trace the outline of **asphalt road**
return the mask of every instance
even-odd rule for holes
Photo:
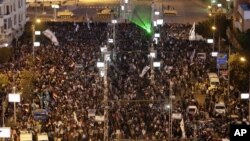
[[[173,8],[176,10],[178,14],[176,16],[172,16],[164,15],[164,21],[168,23],[191,23],[201,21],[206,19],[207,17],[207,6],[200,1],[202,0],[163,0],[158,2],[157,6],[162,4],[163,8],[163,10],[169,7]],[[80,0],[77,6],[74,1],[72,1],[64,4],[56,11],[61,11],[66,9],[70,10],[75,14],[77,18],[70,20],[79,20],[81,21],[86,15],[87,14],[88,16],[93,18],[93,20],[100,21],[110,21],[110,17],[103,17],[97,16],[97,11],[106,8],[104,7],[109,7],[113,9],[118,9],[119,7],[119,1],[117,0],[102,0],[102,3],[100,3],[100,0],[91,1],[89,0]],[[34,7],[30,6],[28,10],[28,14],[30,17],[34,17],[35,13],[39,16],[48,19],[53,19],[53,12],[54,12],[50,5],[51,4],[46,3],[44,8],[41,6],[37,7],[37,12]],[[151,1],[149,0],[133,0],[133,4],[136,5],[151,5]],[[46,10],[46,14],[42,14],[44,10],[45,12]],[[35,4],[31,4],[29,5],[33,5]]]

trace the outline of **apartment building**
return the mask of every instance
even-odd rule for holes
[[[249,28],[250,30],[250,0],[234,0],[234,22],[233,20],[234,27],[238,29],[242,32],[244,32],[248,30]]]
[[[0,0],[0,47],[6,46],[10,44],[12,40],[16,38],[17,39],[21,36],[24,30],[24,27],[28,19],[27,17],[26,19],[26,11],[27,7],[26,4],[26,0]]]

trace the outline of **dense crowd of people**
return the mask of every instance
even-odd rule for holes
[[[108,42],[108,38],[112,36],[113,25],[105,23],[75,23],[44,23],[46,27],[55,33],[60,45],[55,47],[47,38],[41,38],[41,47],[35,49],[35,58],[32,64],[32,43],[28,39],[20,41],[11,62],[1,65],[0,71],[8,76],[11,82],[2,92],[6,94],[12,92],[15,85],[17,91],[21,91],[20,83],[21,71],[27,70],[34,73],[34,81],[32,81],[32,100],[24,97],[17,106],[17,124],[13,130],[13,140],[19,140],[20,133],[27,132],[34,134],[46,132],[50,140],[77,141],[102,141],[104,134],[104,122],[96,120],[95,116],[103,116],[105,111],[108,107],[109,141],[118,138],[122,139],[155,140],[168,140],[170,129],[172,133],[172,140],[189,140],[196,139],[201,141],[218,140],[229,136],[229,123],[235,121],[226,114],[218,118],[212,115],[214,104],[225,98],[223,94],[227,93],[227,82],[223,79],[219,88],[212,91],[207,91],[209,86],[207,72],[216,72],[216,59],[210,56],[211,46],[204,41],[189,41],[188,38],[191,25],[187,24],[165,24],[159,29],[161,36],[158,44],[151,42],[151,37],[139,27],[131,23],[120,23],[115,26],[116,33],[115,46]],[[102,57],[100,47],[107,45],[110,50],[115,50],[111,56],[111,60],[108,65],[108,95],[109,105],[105,108],[104,101],[104,89],[103,80],[96,64]],[[236,88],[232,88],[230,97],[227,101],[228,113],[238,115],[241,119],[247,116],[247,109],[238,99],[240,92]],[[157,53],[155,60],[162,62],[160,68],[154,68],[153,75],[149,70],[145,75],[140,76],[145,66],[150,66],[149,50],[153,46]],[[7,97],[2,99],[5,110],[5,119],[13,119],[13,106],[6,102]],[[35,120],[33,112],[44,108],[48,113],[48,118]],[[191,105],[197,105],[199,112],[190,115],[186,109]],[[180,113],[183,117],[179,119],[171,118],[171,126],[169,120],[170,107],[173,113]],[[185,139],[180,125],[181,119],[184,121]],[[198,57],[196,53],[205,53],[207,57],[202,59]],[[199,101],[199,94],[207,98],[204,103]],[[170,94],[174,96],[170,101]],[[77,25],[79,29],[75,30]]]

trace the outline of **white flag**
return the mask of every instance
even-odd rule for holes
[[[190,30],[189,37],[189,41],[193,41],[196,40],[195,27],[195,23],[193,23],[193,25],[191,29]]]
[[[86,14],[87,26],[90,31],[90,20],[87,14],[86,12]]]
[[[75,110],[73,113],[74,119],[78,125],[78,123],[77,117],[75,112]]]
[[[140,77],[143,77],[147,72],[150,68],[149,66],[145,66],[142,71],[140,75]]]
[[[182,132],[182,138],[186,138],[185,130],[184,123],[184,122],[183,117],[180,123],[180,127]]]
[[[190,61],[193,62],[193,59],[195,55],[196,51],[195,49],[194,49],[190,57]]]
[[[79,26],[80,25],[76,24],[75,32],[77,32],[79,28]]]
[[[49,29],[45,29],[47,30],[43,31],[43,34],[48,38],[49,38],[54,45],[57,46],[59,45],[59,43],[56,37],[53,32]]]

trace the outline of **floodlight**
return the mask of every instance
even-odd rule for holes
[[[59,8],[59,5],[56,5],[52,4],[51,7],[54,8]]]
[[[97,62],[97,67],[99,68],[103,68],[104,66],[104,62]]]
[[[156,25],[163,25],[163,19],[157,19],[156,23],[158,24]]]
[[[34,47],[39,47],[40,46],[40,42],[35,42],[33,43]]]
[[[41,31],[35,31],[35,35],[41,35]]]
[[[155,11],[155,15],[160,15],[160,12],[159,11]]]
[[[214,43],[213,39],[207,39],[207,43],[211,44]]]
[[[150,52],[150,57],[155,58],[156,56],[156,52]]]
[[[117,23],[117,20],[112,20],[112,23],[115,24]]]
[[[113,43],[113,39],[108,39],[109,44],[110,43]]]
[[[10,102],[20,102],[20,93],[10,93],[8,96],[9,103]]]
[[[241,99],[249,99],[249,93],[241,93]]]
[[[218,56],[218,52],[212,52],[211,55],[213,57],[217,57]]]
[[[124,5],[122,5],[121,8],[122,11],[126,10],[125,9]]]
[[[160,67],[160,65],[161,67],[160,62],[153,62],[153,67]]]
[[[159,38],[160,37],[160,33],[155,33],[154,36],[155,38]]]
[[[218,2],[217,7],[222,7],[222,5],[223,4],[219,3]]]

